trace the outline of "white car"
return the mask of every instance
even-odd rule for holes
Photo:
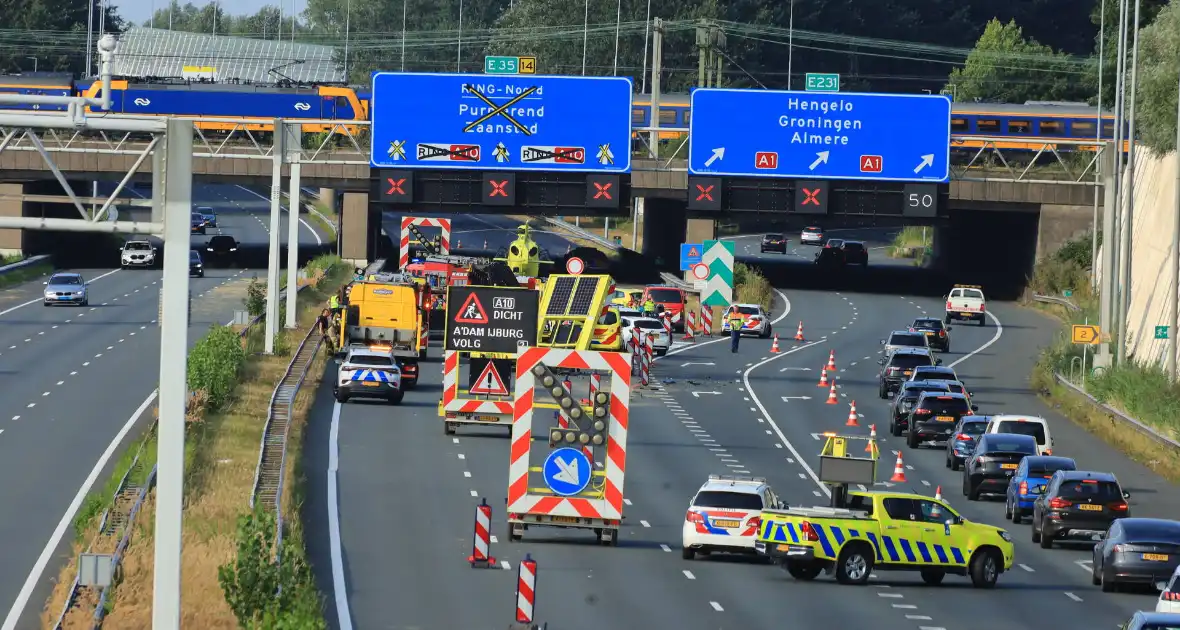
[[[987,326],[986,307],[986,299],[979,285],[955,285],[946,297],[944,324],[948,325],[954,320],[976,320],[980,326]]]
[[[816,226],[808,226],[802,230],[800,239],[802,244],[819,245],[823,245],[826,241],[825,233],[822,227]]]
[[[641,335],[650,334],[654,337],[653,342],[653,350],[656,355],[664,357],[671,348],[671,336],[666,330],[662,322],[654,318],[622,316],[621,325],[624,345],[629,348],[637,327],[641,331]]]
[[[761,306],[756,304],[735,304],[739,313],[744,319],[741,330],[741,334],[754,334],[762,338],[769,338],[773,332],[769,316]],[[728,318],[728,312],[722,314],[723,332],[728,334],[731,330]]]
[[[1008,433],[1033,436],[1038,443],[1038,455],[1053,455],[1053,441],[1048,420],[1040,417],[1010,414],[992,415],[985,433]]]
[[[157,249],[148,241],[144,240],[126,241],[121,251],[121,268],[138,267],[153,267],[156,263],[156,257]]]
[[[362,346],[350,346],[339,368],[337,378],[334,383],[333,392],[337,401],[343,403],[354,397],[383,399],[394,404],[400,403],[404,395],[400,368],[388,350],[377,350]]]
[[[692,560],[696,554],[707,555],[713,551],[729,553],[754,554],[758,530],[761,524],[760,512],[764,509],[777,509],[785,507],[780,501],[764,478],[756,477],[712,474],[693,497],[687,510],[682,531],[682,558]]]
[[[1155,612],[1166,613],[1180,613],[1180,566],[1178,566],[1169,580],[1166,586],[1161,592],[1155,608]]]

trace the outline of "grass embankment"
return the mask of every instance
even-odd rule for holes
[[[898,233],[886,251],[888,256],[892,258],[904,258],[915,259],[919,265],[928,254],[933,244],[933,229],[917,226],[907,226]]]
[[[315,208],[316,212],[307,212],[307,218],[318,227],[326,234],[333,235],[337,234],[337,227],[339,224],[339,217],[335,211],[326,203],[313,197],[311,197],[305,201]]]
[[[51,273],[54,269],[51,263],[46,262],[32,265],[0,274],[0,288],[12,286],[26,282],[39,279]],[[19,259],[0,262],[0,266],[2,266],[19,262]]]
[[[297,346],[330,294],[346,281],[351,269],[334,257],[324,257],[309,263],[308,288],[299,294],[299,328],[278,333],[275,356],[252,355],[252,350],[262,346],[261,331],[252,332],[244,342],[228,327],[215,327],[189,354],[189,385],[199,393],[190,409],[186,453],[186,475],[182,565],[183,591],[182,625],[202,628],[291,627],[314,629],[323,627],[321,598],[307,569],[298,515],[302,492],[302,473],[296,468],[285,470],[283,570],[276,570],[267,563],[254,562],[253,573],[259,577],[257,590],[234,590],[231,606],[219,578],[223,567],[232,567],[236,557],[252,553],[270,560],[272,547],[252,544],[266,533],[267,518],[250,519],[248,507],[261,438],[271,396],[291,359],[290,352]],[[138,516],[110,602],[106,623],[115,628],[145,628],[150,626],[153,569],[154,496],[151,492]],[[90,498],[75,524],[78,535],[74,557],[97,532],[98,518],[131,459],[130,454],[121,461],[106,488]],[[310,369],[307,382],[296,400],[288,444],[290,461],[299,463],[304,420],[326,358],[320,356]],[[47,627],[55,619],[77,567],[73,561],[65,568],[45,614]],[[95,600],[73,607],[65,627],[87,626]],[[283,588],[283,598],[275,598],[268,584],[276,580]],[[152,457],[145,470],[154,463],[153,435],[146,436]]]
[[[1071,343],[1070,325],[1098,322],[1098,300],[1090,290],[1091,238],[1088,234],[1066,244],[1052,256],[1037,263],[1032,281],[1032,289],[1043,295],[1062,296],[1065,291],[1071,291],[1070,301],[1080,307],[1078,311],[1032,301],[1033,307],[1051,314],[1064,322],[1053,344],[1043,351],[1031,377],[1032,384],[1048,402],[1076,423],[1169,480],[1180,483],[1180,453],[1128,427],[1109,413],[1056,381],[1054,372],[1060,373],[1080,385],[1082,346]],[[1172,382],[1157,364],[1145,365],[1131,361],[1086,376],[1085,389],[1090,395],[1175,439],[1180,439],[1180,386]],[[1086,368],[1091,368],[1092,352],[1088,348]]]

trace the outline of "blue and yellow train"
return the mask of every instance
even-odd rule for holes
[[[178,81],[146,82],[123,78],[112,80],[112,112],[139,115],[172,115],[245,119],[239,123],[214,120],[196,122],[197,128],[214,131],[248,130],[271,131],[273,118],[337,121],[304,124],[304,132],[325,132],[340,122],[369,120],[369,88],[324,85],[312,86],[276,86]],[[1104,111],[1099,131],[1098,109],[1082,104],[1058,103],[1031,103],[1023,105],[976,103],[955,103],[952,115],[952,133],[956,146],[983,146],[983,141],[966,139],[975,136],[994,138],[989,143],[997,148],[1039,150],[1047,141],[1113,139],[1114,115]],[[93,80],[77,81],[69,74],[40,73],[33,75],[0,76],[0,93],[98,96],[99,83]],[[687,129],[691,116],[688,94],[661,95],[658,128]],[[635,95],[632,122],[635,128],[652,127],[650,95]],[[60,106],[6,105],[7,109],[64,109]],[[682,131],[660,132],[665,139],[682,135]],[[350,127],[350,133],[355,133],[360,127]]]

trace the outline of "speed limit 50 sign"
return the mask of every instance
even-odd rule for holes
[[[902,212],[903,216],[912,217],[938,217],[939,186],[935,184],[913,183],[907,183],[903,188]]]

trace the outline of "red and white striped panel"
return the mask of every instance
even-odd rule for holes
[[[399,269],[404,270],[409,262],[409,248],[410,234],[409,229],[410,225],[426,227],[437,227],[441,229],[440,246],[441,254],[445,255],[450,254],[451,223],[449,219],[407,216],[402,218],[399,245]]]
[[[513,415],[513,403],[505,401],[496,401],[464,399],[458,397],[459,368],[459,351],[445,351],[444,356],[443,389],[443,411],[490,414]]]
[[[524,348],[518,353],[509,469],[508,512],[608,519],[620,519],[622,514],[631,382],[630,356],[624,353],[542,348]],[[534,414],[534,388],[537,380],[531,370],[538,362],[553,368],[562,368],[603,371],[610,374],[609,386],[605,388],[611,396],[604,467],[605,479],[603,500],[528,493]]]

